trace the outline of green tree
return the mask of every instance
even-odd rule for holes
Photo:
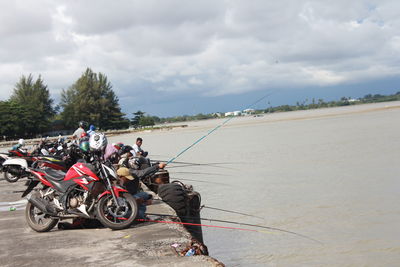
[[[112,86],[105,75],[101,73],[98,74],[93,72],[90,68],[87,68],[80,78],[69,88],[67,90],[63,90],[61,96],[61,106],[63,110],[61,114],[62,119],[66,127],[71,128],[76,128],[79,121],[86,121],[97,126],[99,128],[104,130],[111,129],[119,129],[129,127],[129,121],[125,118],[125,114],[120,111],[119,100],[112,89]]]
[[[18,119],[21,121],[26,121],[24,135],[31,136],[48,131],[49,131],[51,120],[55,114],[55,111],[53,107],[53,101],[50,97],[49,91],[40,76],[35,82],[32,76],[31,73],[28,77],[22,76],[15,86],[13,93],[9,100],[17,105],[13,105],[13,109],[20,109],[21,113]]]
[[[140,121],[144,116],[145,112],[143,112],[139,110],[137,112],[133,113],[134,117],[131,120],[131,124],[134,128],[138,128],[141,124],[140,125]]]
[[[143,127],[148,126],[153,126],[155,124],[154,119],[153,117],[149,116],[144,116],[142,117],[141,117],[139,121],[139,125]]]
[[[34,115],[29,108],[25,105],[21,105],[13,101],[0,101],[0,134],[3,138],[3,136],[15,138],[18,138],[33,135],[29,130],[35,127],[34,120]]]

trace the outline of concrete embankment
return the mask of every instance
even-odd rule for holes
[[[24,181],[11,184],[0,178],[0,249],[1,266],[52,266],[56,265],[69,266],[175,266],[225,266],[209,256],[179,256],[179,251],[183,250],[190,244],[191,236],[182,225],[176,224],[153,223],[149,222],[138,223],[127,229],[118,231],[114,231],[107,228],[62,230],[55,229],[46,233],[38,233],[34,231],[26,224],[25,215],[25,203],[20,197],[25,188]],[[153,205],[149,206],[148,212],[160,214],[175,214],[171,208],[160,200],[155,199]],[[163,217],[162,221],[171,221],[170,218]],[[162,219],[153,216],[153,220]],[[16,210],[9,209],[14,206]],[[0,173],[0,177],[4,174]]]

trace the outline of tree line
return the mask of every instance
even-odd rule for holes
[[[392,95],[388,95],[374,94],[376,95],[369,94],[357,99],[354,99],[350,97],[342,97],[338,100],[329,101],[327,102],[322,99],[317,100],[313,98],[312,100],[307,99],[302,102],[297,102],[296,105],[283,105],[272,107],[272,106],[265,109],[257,110],[256,111],[257,114],[264,113],[268,113],[281,112],[301,110],[315,109],[322,108],[343,106],[356,105],[361,104],[382,102],[393,101],[400,101],[400,91]]]
[[[127,129],[135,119],[130,120],[121,110],[118,97],[115,94],[110,83],[105,75],[101,73],[95,73],[88,67],[80,78],[73,83],[69,88],[62,90],[60,104],[55,105],[48,88],[40,75],[35,81],[31,74],[27,76],[22,76],[16,84],[13,90],[11,97],[5,101],[0,101],[0,136],[3,139],[9,139],[37,137],[52,131],[71,130],[77,128],[79,121],[84,121],[94,125],[100,130],[119,129]],[[150,122],[142,119],[139,124],[148,124]],[[142,117],[146,117],[143,112]]]
[[[367,103],[371,103],[393,101],[400,101],[400,91],[396,93],[391,95],[371,94],[366,95],[358,99],[354,99],[350,97],[342,97],[338,100],[328,101],[321,99],[307,99],[301,102],[297,102],[295,105],[288,105],[270,106],[264,109],[260,109],[254,110],[253,114],[261,114],[302,110],[315,109],[322,108],[343,106],[363,104]],[[224,113],[220,112],[216,112],[218,113],[204,114],[200,113],[200,114],[190,116],[188,115],[179,116],[163,118],[154,117],[149,117],[153,121],[157,123],[182,122],[188,121],[208,119],[213,118],[224,117]]]

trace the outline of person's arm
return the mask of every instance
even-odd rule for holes
[[[73,134],[72,135],[72,139],[75,140],[78,138],[78,132],[77,134],[78,130],[79,129],[75,130]]]

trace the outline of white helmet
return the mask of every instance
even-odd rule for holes
[[[19,145],[24,146],[25,144],[25,140],[23,139],[19,139],[18,144],[21,144]]]
[[[89,141],[89,146],[91,151],[103,151],[106,147],[108,142],[106,136],[102,133],[96,133],[92,135],[91,134]]]

